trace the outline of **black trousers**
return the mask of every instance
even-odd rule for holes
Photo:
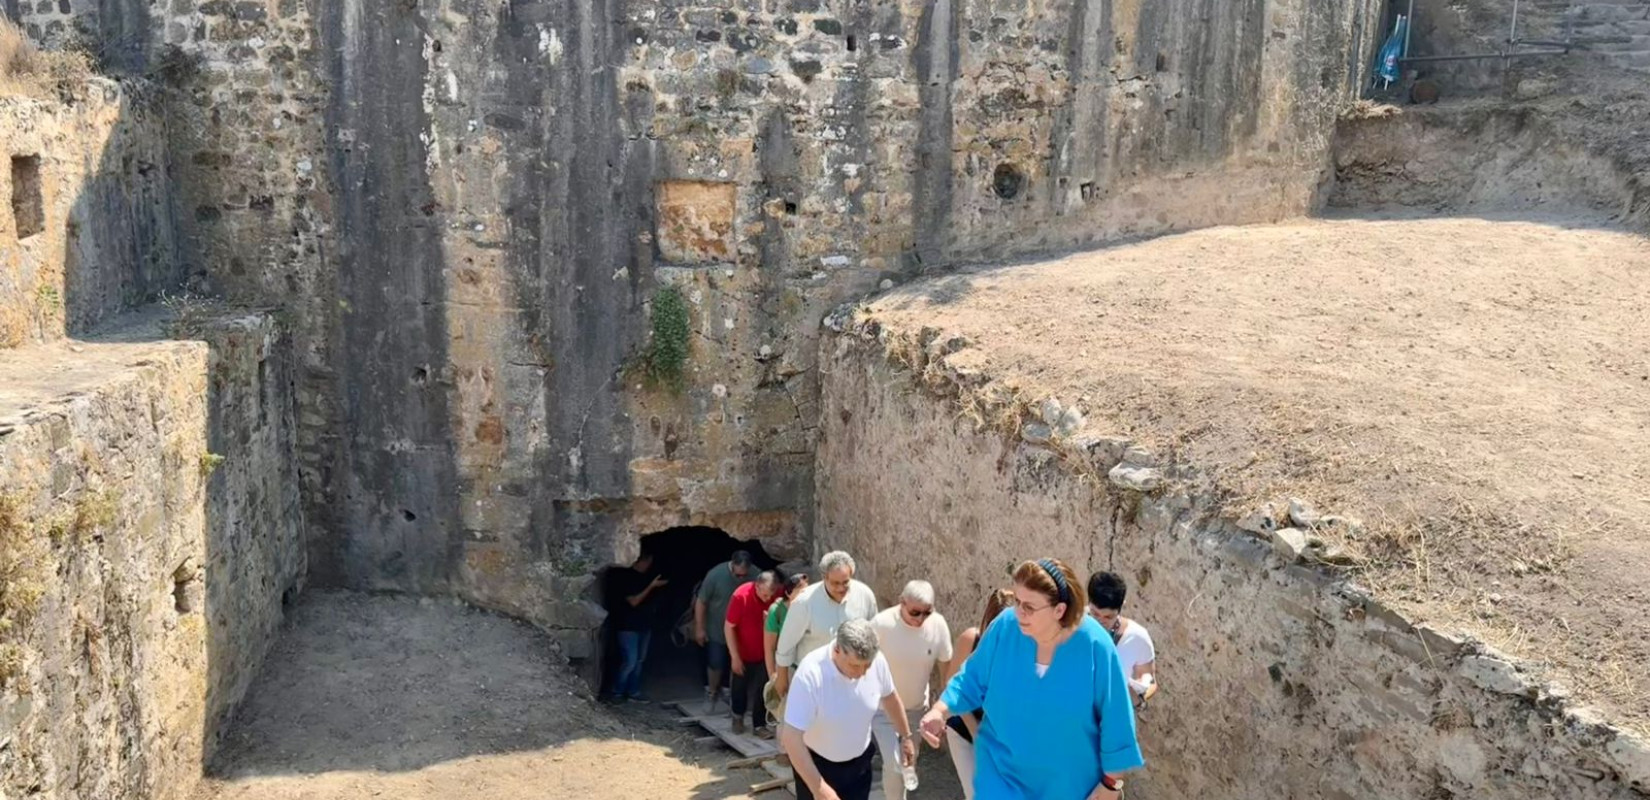
[[[744,664],[744,675],[733,674],[730,702],[734,718],[742,717],[749,710],[752,727],[764,727],[767,723],[767,711],[763,698],[763,693],[768,677],[765,661],[746,662]]]
[[[824,782],[833,789],[841,800],[869,800],[874,777],[872,761],[876,748],[874,739],[862,755],[846,762],[836,762],[828,760],[810,750],[809,753]],[[795,782],[798,800],[815,800],[815,796],[799,777]]]

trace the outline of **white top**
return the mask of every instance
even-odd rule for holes
[[[1127,620],[1116,647],[1124,674],[1133,690],[1138,693],[1143,693],[1149,684],[1135,679],[1134,670],[1137,665],[1153,662],[1155,658],[1155,649],[1147,629],[1142,625],[1132,620]]]
[[[936,664],[951,660],[953,652],[949,628],[943,617],[936,612],[926,618],[922,626],[913,628],[902,619],[900,605],[879,612],[871,622],[877,634],[881,653],[886,657],[904,708],[908,710],[920,710],[928,708],[930,680]]]
[[[823,582],[813,584],[807,587],[790,606],[776,645],[776,662],[779,667],[792,667],[803,656],[826,644],[833,642],[838,625],[850,619],[871,620],[878,612],[874,594],[868,586],[852,579],[842,603],[835,602],[830,597]]]
[[[883,698],[895,692],[893,677],[883,656],[879,651],[865,675],[858,679],[845,678],[831,657],[833,647],[828,645],[807,653],[798,664],[786,701],[785,723],[803,732],[807,748],[829,761],[846,762],[864,754],[872,739],[872,721]]]
[[[1037,663],[1035,666],[1038,677],[1041,678],[1045,676],[1050,666],[1049,664]]]

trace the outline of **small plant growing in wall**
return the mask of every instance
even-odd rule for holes
[[[651,335],[639,365],[650,383],[679,391],[684,383],[686,364],[689,352],[690,318],[687,302],[678,288],[667,286],[656,290],[651,303]]]
[[[199,471],[202,478],[205,479],[209,478],[216,469],[224,462],[224,455],[209,452],[205,452],[201,454],[199,461]]]

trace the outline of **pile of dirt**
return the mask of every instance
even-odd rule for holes
[[[726,772],[719,766],[735,757],[721,747],[700,743],[667,712],[652,705],[613,710],[598,705],[553,653],[547,636],[522,623],[446,601],[311,591],[299,605],[242,708],[198,800],[353,800],[375,796],[414,800],[477,800],[499,798],[747,798],[746,788],[767,774],[753,771]]]
[[[1302,497],[1322,511],[1362,521],[1322,532],[1351,555],[1360,582],[1413,618],[1474,635],[1529,661],[1629,727],[1650,729],[1650,507],[1650,246],[1638,236],[1583,221],[1454,218],[1303,221],[1273,226],[1209,229],[1031,264],[977,269],[896,289],[857,311],[860,324],[880,326],[891,353],[939,341],[963,410],[982,423],[1010,421],[1051,397],[1082,410],[1086,432],[1128,437],[1197,472],[1235,519],[1266,503]]]

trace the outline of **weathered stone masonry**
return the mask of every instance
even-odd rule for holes
[[[147,7],[148,63],[177,79],[175,158],[186,188],[187,261],[232,295],[283,305],[296,321],[301,469],[317,581],[347,586],[453,592],[563,631],[575,655],[598,618],[583,601],[591,566],[626,557],[641,535],[676,524],[716,525],[784,557],[803,555],[811,522],[817,320],[834,304],[892,281],[972,258],[999,258],[1184,227],[1281,218],[1311,208],[1324,167],[1336,108],[1362,81],[1376,4],[1099,0],[1030,2],[533,2],[310,3],[244,0]],[[647,388],[627,368],[646,341],[649,298],[662,286],[679,286],[693,307],[692,362],[681,394]]]
[[[54,99],[0,99],[0,341],[0,796],[56,798],[168,798],[188,795],[271,643],[287,601],[301,588],[306,559],[296,471],[292,344],[270,313],[225,310],[179,294],[185,281],[165,116],[154,86],[94,79]]]
[[[1122,438],[1085,434],[1041,446],[972,425],[945,396],[947,382],[982,379],[946,368],[947,336],[848,324],[842,336],[824,339],[818,521],[820,546],[852,550],[878,596],[892,596],[908,578],[934,578],[940,607],[957,628],[973,624],[987,590],[1003,584],[1012,560],[1044,552],[1068,559],[1079,572],[1110,567],[1130,580],[1129,615],[1150,621],[1165,691],[1139,719],[1149,766],[1130,790],[1143,798],[1220,797],[1475,797],[1633,798],[1650,788],[1650,748],[1522,673],[1512,661],[1488,648],[1410,623],[1354,586],[1221,520],[1216,499],[1201,492],[1193,466],[1165,461]],[[1119,466],[1153,475],[1144,495],[1105,477]]]

